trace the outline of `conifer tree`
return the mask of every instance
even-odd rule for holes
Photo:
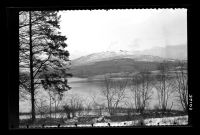
[[[46,90],[50,87],[54,88],[53,90],[57,91],[61,96],[64,91],[66,91],[70,89],[67,83],[67,77],[72,75],[66,72],[69,68],[69,58],[68,60],[69,53],[66,49],[67,45],[65,42],[67,39],[66,37],[61,35],[61,34],[58,30],[60,29],[59,22],[61,16],[58,16],[58,11],[20,11],[19,14],[19,70],[20,72],[19,77],[20,87],[20,91],[24,90],[29,93],[31,97],[32,113],[32,120],[34,123],[35,117],[35,91],[38,87],[42,85]]]

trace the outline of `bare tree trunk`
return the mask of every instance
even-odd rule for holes
[[[152,95],[151,92],[152,94],[153,82],[151,76],[151,74],[149,73],[147,69],[145,69],[145,70],[139,73],[133,77],[132,83],[133,87],[132,88],[132,92],[134,93],[135,103],[135,107],[136,111],[140,113],[144,113],[145,109],[148,105],[150,101]]]
[[[34,83],[33,68],[33,55],[32,48],[33,50],[32,41],[32,30],[31,15],[31,11],[29,11],[29,25],[30,39],[30,77],[31,81],[30,79],[31,83],[30,81],[31,89],[31,98],[32,112],[31,111],[32,117],[32,122],[36,121],[35,120],[35,106],[34,102],[35,104],[34,91]]]
[[[164,112],[168,109],[168,101],[170,97],[170,93],[171,95],[173,91],[169,88],[171,88],[171,78],[169,70],[170,71],[169,63],[165,62],[164,62],[162,63],[161,63],[159,67],[160,73],[157,77],[155,87],[157,90],[159,101],[159,105],[163,113]]]
[[[187,112],[188,110],[188,80],[187,73],[186,69],[184,69],[184,64],[186,63],[179,63],[179,68],[176,73],[176,87],[178,94],[179,98],[179,102],[180,102],[182,106],[184,111]],[[185,70],[186,73],[184,73],[184,70]]]
[[[50,120],[51,118],[51,95],[50,97]]]
[[[40,103],[41,109],[44,108],[43,107],[43,103],[42,102]],[[43,114],[42,110],[41,110],[40,115],[41,113],[41,119],[43,116],[42,112]]]
[[[166,107],[167,105],[165,100],[166,94],[165,80],[164,78],[163,85],[163,111],[166,111]]]
[[[56,118],[56,100],[55,102],[55,120]]]

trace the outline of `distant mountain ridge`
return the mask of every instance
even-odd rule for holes
[[[115,59],[128,58],[133,59],[137,61],[150,61],[159,62],[165,60],[176,60],[174,59],[182,60],[186,60],[187,58],[187,46],[183,45],[179,45],[175,46],[157,47],[141,51],[128,51],[124,50],[114,51],[110,51],[95,53],[88,55],[80,57],[74,60],[72,60],[72,66],[84,65],[91,64],[95,63],[95,62],[112,60]]]
[[[157,56],[147,55],[134,54],[130,52],[126,51],[119,50],[121,51],[115,52],[108,51],[106,52],[95,53],[85,56],[83,56],[79,58],[72,61],[72,66],[85,65],[92,64],[96,62],[104,61],[108,61],[110,60],[126,58],[133,59],[137,61],[162,61],[165,59]]]
[[[88,77],[88,76],[101,75],[108,73],[113,73],[132,72],[138,72],[142,70],[143,68],[148,67],[151,71],[156,70],[159,63],[163,61],[167,61],[171,63],[173,65],[180,61],[185,60],[187,61],[187,50],[185,47],[179,46],[168,46],[164,48],[160,47],[158,47],[142,51],[136,51],[132,52],[124,50],[115,51],[110,51],[95,53],[81,57],[71,61],[71,71],[75,76]]]

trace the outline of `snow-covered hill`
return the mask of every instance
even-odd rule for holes
[[[136,61],[144,61],[159,62],[164,60],[173,61],[176,59],[181,60],[187,60],[187,45],[172,45],[174,46],[157,47],[153,47],[153,48],[140,51],[128,51],[124,50],[114,51],[109,51],[94,53],[84,56],[80,57],[76,59],[72,60],[72,66],[85,65],[92,64],[96,62],[103,61],[107,61],[111,60],[116,59],[128,58],[133,59]]]
[[[172,61],[174,59],[168,59],[157,56],[149,55],[138,54],[134,52],[124,51],[125,50],[121,50],[117,51],[110,51],[95,53],[85,56],[83,56],[74,60],[72,60],[72,66],[87,65],[94,64],[95,62],[106,61],[117,59],[127,58],[132,59],[134,59],[136,61],[144,61],[159,62],[164,60],[168,60]]]

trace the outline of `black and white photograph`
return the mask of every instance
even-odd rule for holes
[[[140,126],[149,127],[153,126],[157,127],[162,126],[185,126],[189,125],[188,84],[188,58],[187,49],[188,45],[187,16],[187,8],[178,8],[174,9],[170,8],[155,9],[112,9],[106,10],[102,9],[96,10],[44,10],[20,11],[19,14],[19,128],[36,127],[92,127],[136,127]]]

